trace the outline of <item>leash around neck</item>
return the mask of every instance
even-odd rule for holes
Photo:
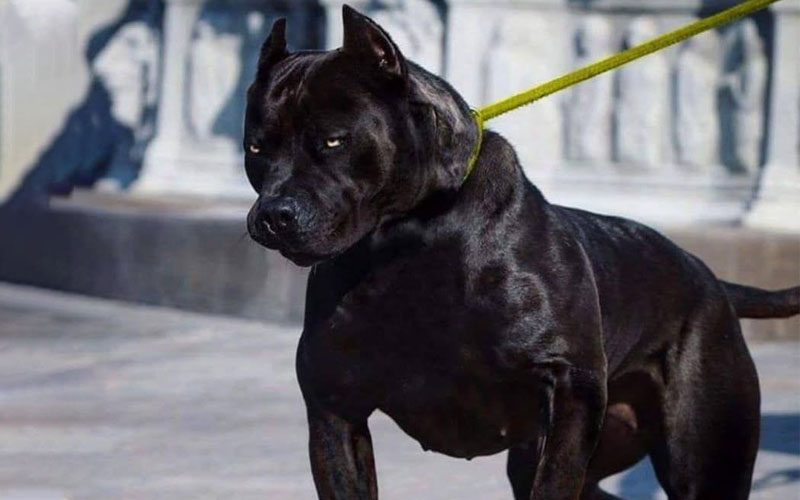
[[[481,148],[485,122],[503,114],[534,102],[542,98],[603,73],[610,71],[630,62],[675,44],[721,25],[729,23],[763,9],[780,0],[745,0],[745,1],[708,17],[693,22],[623,51],[602,59],[571,72],[477,109],[473,109],[471,113],[478,129],[478,137],[469,158],[462,183],[467,179],[475,167]]]

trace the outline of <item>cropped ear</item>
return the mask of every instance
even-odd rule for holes
[[[266,76],[272,66],[289,55],[287,48],[286,38],[285,34],[286,28],[286,18],[279,18],[273,24],[270,35],[268,36],[261,49],[258,64],[258,76]]]
[[[407,74],[407,65],[403,56],[388,34],[376,23],[347,5],[343,5],[343,27],[344,35],[343,50],[363,58],[370,64],[392,77],[405,78]]]

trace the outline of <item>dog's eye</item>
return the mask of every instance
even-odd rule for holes
[[[248,147],[249,152],[253,154],[258,154],[261,152],[261,148],[258,145],[254,144],[250,144]]]
[[[337,148],[342,146],[343,142],[341,138],[328,138],[325,142],[326,149],[327,148],[332,149]]]

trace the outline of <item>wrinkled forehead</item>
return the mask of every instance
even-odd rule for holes
[[[255,82],[248,92],[248,121],[264,123],[275,120],[283,122],[297,116],[310,117],[325,116],[329,118],[345,115],[359,103],[367,100],[367,94],[359,84],[359,78],[351,63],[337,51],[319,52],[296,53],[291,55],[271,69],[269,77],[265,82]]]

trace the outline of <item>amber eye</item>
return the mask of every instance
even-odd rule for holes
[[[338,138],[330,138],[326,140],[325,144],[327,148],[331,148],[331,149],[340,147],[342,144],[342,140]]]
[[[261,148],[258,145],[254,144],[250,144],[248,147],[249,151],[253,154],[258,154],[261,152]]]

